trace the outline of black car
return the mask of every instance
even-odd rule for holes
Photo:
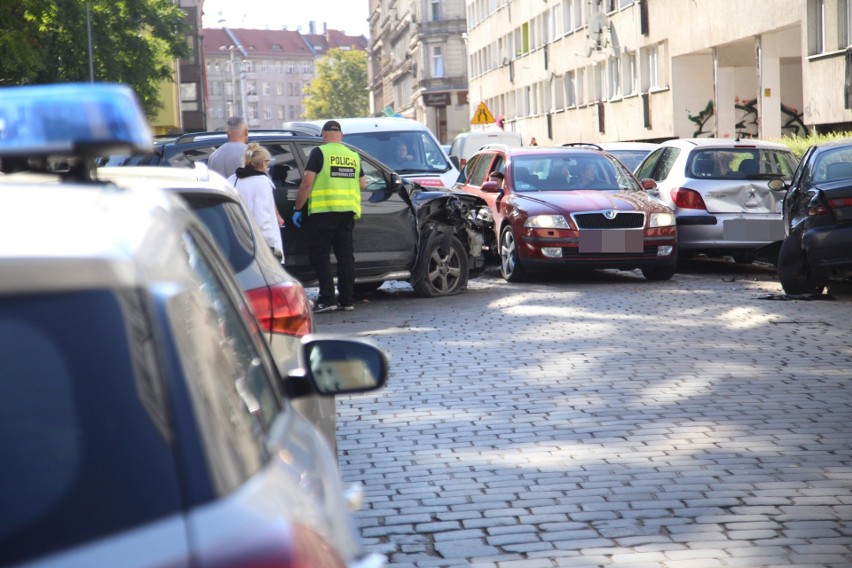
[[[783,218],[787,235],[781,247],[777,268],[780,281],[786,294],[820,294],[830,278],[847,278],[852,276],[852,140],[814,145],[806,151],[789,185],[784,199]],[[781,189],[780,180],[773,181]]]
[[[483,241],[489,233],[490,219],[487,204],[477,197],[448,189],[424,188],[416,183],[405,182],[386,165],[353,146],[348,146],[360,155],[368,186],[362,193],[362,217],[354,226],[356,293],[378,288],[385,280],[408,280],[419,296],[441,296],[455,294],[465,289],[469,278],[478,275],[484,267]],[[295,131],[253,131],[248,141],[260,143],[271,153],[270,175],[275,183],[275,200],[280,213],[285,220],[291,219],[296,195],[310,151],[323,142],[320,137]],[[189,134],[156,143],[154,154],[110,158],[109,165],[148,165],[188,167],[206,163],[208,156],[227,139],[223,131]],[[316,278],[308,259],[306,232],[288,224],[282,231],[285,253],[285,265],[288,271],[306,285],[315,284]]]

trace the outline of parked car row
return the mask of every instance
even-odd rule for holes
[[[560,148],[513,148],[503,145],[486,146],[470,157],[457,187],[488,202],[494,221],[490,248],[500,259],[501,273],[508,282],[526,278],[530,269],[560,267],[640,268],[647,279],[668,279],[675,273],[678,260],[694,255],[729,256],[737,263],[750,263],[759,258],[777,264],[780,281],[788,294],[821,293],[828,278],[852,276],[852,140],[813,146],[800,162],[786,145],[758,140],[704,139],[669,140],[660,144],[624,143],[569,143]],[[503,181],[491,181],[493,172],[503,177]]]
[[[343,489],[333,448],[333,396],[371,391],[383,387],[388,373],[385,353],[367,341],[315,335],[303,287],[276,262],[241,201],[220,176],[199,170],[171,171],[159,168],[96,168],[96,160],[109,152],[150,153],[151,137],[132,91],[119,85],[70,85],[0,88],[0,199],[0,358],[0,449],[5,463],[0,476],[0,562],[3,566],[56,567],[121,566],[254,566],[381,567],[385,557],[364,550],[351,512],[358,504],[357,493]]]

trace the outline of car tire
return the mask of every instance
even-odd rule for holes
[[[677,270],[677,265],[676,263],[669,266],[659,266],[643,268],[641,271],[646,280],[653,281],[662,281],[669,280],[673,277]]]
[[[778,276],[785,293],[790,295],[809,294],[821,294],[825,286],[825,278],[813,272],[808,264],[806,256],[801,244],[801,235],[792,232],[784,240],[779,253],[777,268]]]
[[[430,297],[447,296],[457,294],[466,289],[469,275],[468,270],[468,256],[460,240],[454,236],[451,237],[450,245],[445,255],[441,251],[445,234],[441,232],[435,232],[429,236],[423,246],[419,261],[420,266],[418,272],[421,276],[413,285],[415,294],[421,297]]]
[[[501,233],[500,246],[500,264],[501,274],[506,281],[511,282],[520,282],[526,279],[526,272],[520,261],[517,244],[511,226],[505,226]]]

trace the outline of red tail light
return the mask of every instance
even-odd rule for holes
[[[687,209],[706,209],[706,206],[701,196],[697,191],[686,188],[675,188],[671,190],[671,196],[672,200],[677,207]]]
[[[245,292],[254,313],[261,327],[265,331],[276,333],[282,333],[295,336],[303,336],[312,332],[312,319],[310,306],[303,287],[296,283],[284,283],[269,287],[259,288]]]
[[[830,199],[828,200],[830,208],[841,208],[852,207],[852,198],[836,198],[834,199]]]

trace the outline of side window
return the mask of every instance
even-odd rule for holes
[[[636,171],[636,177],[641,180],[642,179],[651,178],[651,173],[663,152],[664,148],[660,148],[655,150],[647,156]]]
[[[376,192],[386,192],[389,190],[387,180],[385,179],[384,172],[376,165],[362,157],[361,160],[361,165],[366,181],[366,191],[371,193]]]
[[[271,154],[270,176],[275,184],[275,188],[297,190],[302,178],[301,171],[298,164],[293,146],[289,143],[271,143],[263,145]]]
[[[491,154],[482,154],[475,164],[474,168],[468,181],[469,184],[475,186],[481,186],[486,179],[486,177],[490,170],[489,168],[492,156]]]
[[[662,148],[662,155],[655,165],[650,177],[658,182],[668,177],[680,152],[680,149],[671,147]]]
[[[188,385],[206,456],[212,471],[212,482],[217,491],[226,492],[235,488],[260,468],[268,458],[265,443],[265,435],[281,408],[271,382],[273,374],[269,369],[269,362],[261,352],[263,339],[250,323],[247,307],[229,294],[215,267],[193,233],[184,233],[184,250],[197,285],[187,292],[184,301],[173,304],[170,316],[175,325],[186,326],[180,336],[191,342],[191,346],[179,343],[188,376]]]
[[[496,171],[504,175],[504,169],[505,163],[503,155],[496,155],[492,164],[489,170],[489,174]]]
[[[173,167],[193,167],[196,162],[206,163],[209,157],[218,146],[220,144],[212,144],[199,147],[192,147],[184,149],[171,156],[167,161]]]

